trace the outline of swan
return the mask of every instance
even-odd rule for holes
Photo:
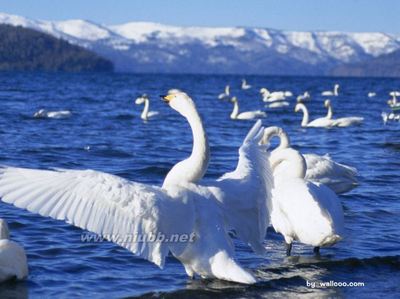
[[[247,84],[247,83],[245,79],[242,79],[241,89],[242,88],[244,90],[250,89],[251,87],[251,85]]]
[[[309,115],[308,111],[306,107],[303,103],[297,103],[294,110],[296,113],[300,111],[304,112],[303,113],[303,118],[301,124],[302,127],[330,127],[335,126],[335,121],[327,118],[325,117],[316,119],[310,122],[309,121]]]
[[[321,183],[327,186],[337,194],[341,194],[351,190],[358,186],[357,175],[357,169],[343,164],[338,163],[332,160],[328,154],[322,156],[314,154],[301,154],[305,160],[306,164],[305,180],[317,183]],[[290,139],[286,132],[280,127],[273,126],[271,127],[265,128],[262,143],[267,145],[273,137],[278,137],[280,140],[279,146],[275,150],[277,151],[283,149],[290,148]]]
[[[342,127],[347,127],[353,125],[357,125],[362,123],[364,119],[363,117],[346,117],[335,119],[333,119],[333,109],[331,103],[329,99],[327,99],[326,101],[325,99],[324,105],[328,110],[326,118],[334,121],[335,122],[335,126]]]
[[[1,166],[0,171],[0,196],[2,201],[41,215],[64,221],[81,228],[86,229],[120,245],[133,253],[162,267],[169,252],[181,262],[188,276],[193,277],[197,275],[203,278],[214,278],[248,284],[256,283],[256,279],[235,260],[233,243],[227,231],[235,230],[238,237],[252,248],[256,253],[265,254],[266,248],[262,245],[269,222],[269,211],[272,182],[266,147],[260,144],[263,132],[261,121],[256,122],[245,138],[239,150],[238,164],[235,170],[205,185],[198,183],[207,170],[209,158],[209,147],[207,137],[200,117],[193,101],[185,92],[175,92],[162,97],[167,105],[186,118],[192,130],[193,142],[192,155],[175,165],[167,175],[161,187],[134,182],[114,175],[92,170],[70,170],[64,169],[42,170]],[[176,242],[176,236],[186,238],[180,242]],[[139,241],[131,236],[142,236]],[[149,236],[158,236],[150,240]]]
[[[149,111],[149,104],[150,102],[148,96],[145,94],[144,94],[140,97],[139,97],[135,100],[135,104],[138,105],[144,104],[144,108],[141,114],[141,119],[146,120],[159,114],[159,112],[155,111]]]
[[[14,242],[9,239],[9,231],[7,223],[4,219],[0,219],[0,283],[10,279],[15,278],[19,280],[23,279],[28,276],[28,271],[27,258],[23,247]]]
[[[278,108],[285,107],[289,106],[289,102],[285,101],[276,101],[267,105],[266,106],[266,107],[271,108]]]
[[[264,102],[271,102],[283,100],[286,98],[285,93],[280,91],[276,92],[271,92],[267,89],[265,88],[261,88],[260,91],[261,94]]]
[[[332,91],[324,91],[320,94],[323,96],[338,96],[339,84],[335,84],[334,86],[334,90]]]
[[[298,96],[297,97],[297,102],[303,102],[310,99],[311,97],[309,92],[307,91],[302,94]]]
[[[230,87],[231,86],[227,85],[226,84],[224,93],[221,93],[218,97],[218,99],[225,100],[223,99],[229,98],[230,94]]]
[[[374,92],[369,92],[368,95],[369,98],[375,97],[376,95],[376,93]]]
[[[72,113],[68,110],[54,111],[48,111],[44,109],[40,109],[40,110],[35,113],[34,113],[33,117],[36,118],[49,118],[60,119],[67,118],[71,117]]]
[[[252,111],[248,111],[240,113],[239,112],[239,106],[238,101],[236,97],[232,97],[231,101],[234,105],[233,110],[230,116],[231,119],[247,120],[252,119],[265,117],[267,116],[266,113],[260,110]]]
[[[300,242],[314,247],[314,252],[318,253],[320,247],[331,246],[342,239],[344,228],[344,219],[343,210],[340,201],[334,192],[330,189],[322,184],[307,181],[304,177],[306,170],[306,164],[302,155],[297,151],[291,148],[275,150],[271,153],[270,161],[273,172],[274,182],[274,187],[272,190],[272,202],[271,223],[275,231],[282,234],[285,240],[287,256],[291,255],[292,243],[295,239]]]

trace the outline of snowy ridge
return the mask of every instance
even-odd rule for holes
[[[227,27],[222,28],[204,27],[179,27],[147,22],[131,22],[119,25],[106,26],[83,20],[50,21],[40,20],[34,20],[10,14],[0,13],[0,23],[29,28],[47,33],[56,37],[65,39],[72,43],[86,47],[112,60],[116,65],[117,70],[130,71],[158,71],[156,67],[168,71],[175,71],[179,68],[174,64],[188,65],[188,61],[196,57],[199,61],[198,65],[189,63],[187,71],[194,71],[205,72],[207,67],[213,72],[230,72],[247,67],[248,72],[262,72],[262,68],[267,73],[275,72],[282,73],[320,73],[330,68],[343,63],[352,63],[390,53],[400,49],[400,36],[382,33],[364,33],[324,32],[320,31],[310,32],[283,31],[263,28]],[[273,61],[280,66],[279,70],[273,69]]]

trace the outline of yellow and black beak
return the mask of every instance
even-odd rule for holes
[[[174,95],[169,94],[171,95],[160,95],[161,99],[166,103],[168,104],[168,103],[173,99]]]

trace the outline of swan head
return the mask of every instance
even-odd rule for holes
[[[235,96],[233,97],[229,100],[233,103],[237,103],[238,101],[237,97]]]
[[[46,115],[47,111],[44,109],[40,109],[40,110],[35,113],[34,112],[34,117],[44,117]]]
[[[327,108],[330,106],[330,100],[328,99],[327,98],[324,102],[324,107]]]
[[[143,94],[143,95],[139,97],[135,100],[135,104],[139,105],[144,103],[147,98],[148,100],[148,98],[147,94]]]
[[[300,102],[298,102],[295,107],[294,112],[296,112],[296,113],[300,111],[302,108],[303,106],[304,108],[304,104]]]
[[[268,144],[272,137],[276,136],[281,137],[283,134],[283,129],[279,127],[275,126],[271,126],[264,129],[263,138],[262,136],[261,144]]]
[[[264,88],[261,88],[260,91],[261,94],[269,94],[270,93],[268,89]]]
[[[189,116],[192,112],[196,110],[195,104],[194,103],[192,99],[184,92],[175,89],[173,93],[168,93],[167,95],[161,96],[161,97],[165,103],[166,103],[173,109],[185,117]]]
[[[4,219],[0,219],[0,240],[3,239],[9,239],[9,231],[7,222]]]

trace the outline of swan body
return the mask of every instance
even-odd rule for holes
[[[385,124],[389,121],[400,121],[400,114],[397,114],[392,112],[388,113],[383,111],[381,115],[384,123]]]
[[[264,112],[260,110],[250,111],[239,113],[239,106],[238,101],[236,97],[233,97],[231,100],[234,106],[233,110],[230,116],[231,119],[248,120],[258,118],[262,118],[267,116],[268,115]]]
[[[40,110],[35,113],[34,113],[33,117],[38,118],[49,118],[60,119],[67,118],[71,117],[72,113],[68,110],[54,111],[48,111],[44,109],[40,109]]]
[[[271,103],[266,106],[269,108],[278,108],[285,107],[289,106],[289,102],[285,101],[277,101],[272,103]]]
[[[309,92],[307,91],[302,94],[298,96],[297,97],[297,102],[303,102],[310,99],[311,97]]]
[[[376,95],[376,93],[374,92],[369,92],[368,95],[369,98],[375,97]]]
[[[141,119],[146,120],[159,114],[157,111],[149,111],[149,106],[150,102],[148,96],[145,94],[144,94],[140,97],[139,97],[135,100],[135,104],[138,105],[144,104],[144,108],[141,114]]]
[[[324,91],[320,94],[323,96],[338,96],[339,84],[335,84],[334,86],[334,90],[332,91]]]
[[[309,121],[309,115],[308,111],[306,107],[303,103],[297,103],[295,107],[295,112],[303,111],[303,118],[301,124],[302,127],[331,127],[336,125],[335,121],[327,118],[325,117],[316,119],[310,122]]]
[[[27,258],[23,247],[14,242],[9,239],[9,233],[8,226],[6,221],[0,218],[0,282],[3,282],[13,278],[17,278],[19,280],[23,279],[28,276],[28,271]]]
[[[264,102],[273,102],[283,100],[286,98],[285,94],[286,93],[281,91],[271,92],[267,89],[265,88],[261,88],[260,91],[261,94]]]
[[[242,79],[241,89],[242,88],[244,90],[246,90],[251,88],[251,85],[248,84],[245,79]]]
[[[0,168],[0,196],[3,201],[44,216],[66,221],[71,224],[98,234],[129,250],[133,253],[162,267],[169,252],[183,263],[186,273],[190,276],[198,275],[205,278],[214,278],[250,284],[256,281],[253,275],[241,267],[234,259],[234,247],[227,231],[234,229],[238,237],[258,253],[266,253],[262,244],[269,221],[270,193],[272,182],[265,146],[259,145],[264,131],[259,120],[249,132],[239,150],[238,168],[205,186],[197,182],[204,173],[208,163],[208,143],[205,134],[194,141],[192,153],[200,154],[198,157],[191,156],[177,167],[173,167],[166,177],[162,188],[130,181],[114,175],[92,170],[44,170],[28,169],[4,166]],[[194,135],[199,134],[203,128],[194,103],[186,93],[176,92],[163,97],[166,103],[188,120]],[[147,240],[125,239],[120,236],[146,236],[160,234],[165,237],[151,242]],[[171,238],[178,235],[188,237],[184,242],[173,242]],[[185,169],[182,165],[192,166],[192,169]],[[178,174],[184,169],[185,176]]]
[[[341,194],[351,190],[358,186],[357,175],[357,169],[354,168],[347,165],[336,162],[327,154],[322,156],[314,154],[302,154],[306,164],[306,169],[304,178],[308,181],[324,184],[337,194]],[[279,138],[280,142],[277,150],[288,148],[290,148],[290,139],[286,132],[280,127],[273,126],[265,129],[262,143],[267,144],[275,136]]]
[[[224,100],[225,99],[230,97],[230,86],[228,85],[226,85],[224,92],[225,93],[221,93],[218,97],[218,99]]]
[[[357,125],[362,123],[364,119],[363,117],[346,117],[335,119],[333,119],[333,109],[330,100],[325,100],[324,105],[328,110],[326,118],[334,121],[335,122],[335,126],[342,127],[347,127],[353,125]]]
[[[319,247],[330,246],[341,240],[344,228],[344,219],[343,210],[340,201],[332,190],[322,184],[314,183],[305,180],[303,176],[305,172],[306,164],[303,157],[296,151],[290,148],[276,150],[271,153],[270,160],[273,172],[274,180],[274,187],[272,191],[272,205],[271,222],[276,232],[281,233],[283,236],[287,245],[287,255],[290,255],[292,243],[295,240],[314,247],[319,251]]]

